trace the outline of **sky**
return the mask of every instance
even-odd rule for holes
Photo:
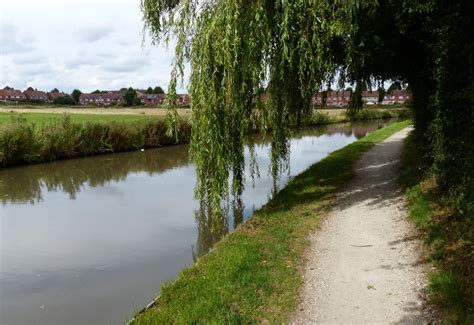
[[[23,90],[30,87],[48,91],[57,87],[60,91],[70,92],[76,88],[87,93],[96,89],[107,90],[119,89],[123,87],[145,88],[159,86],[166,90],[168,86],[173,55],[172,44],[168,50],[164,45],[152,45],[150,37],[145,34],[145,42],[142,42],[144,37],[142,16],[140,10],[140,0],[0,0],[0,88],[8,86]],[[186,85],[180,85],[178,92],[186,92]]]

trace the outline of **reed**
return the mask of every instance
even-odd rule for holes
[[[189,123],[184,120],[180,122],[178,140],[168,135],[166,124],[163,120],[144,120],[129,122],[114,121],[106,122],[94,122],[76,123],[71,121],[69,116],[65,115],[60,119],[53,119],[45,123],[39,124],[29,123],[23,116],[12,116],[11,122],[0,125],[0,165],[4,167],[22,164],[46,162],[61,159],[87,156],[115,152],[138,150],[148,148],[154,148],[162,146],[189,142],[191,127]]]

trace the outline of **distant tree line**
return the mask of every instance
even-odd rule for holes
[[[58,105],[69,105],[67,106],[78,105],[80,102],[80,97],[83,92],[78,89],[74,89],[70,94],[64,94],[53,99],[53,104]],[[127,88],[121,88],[120,91],[123,95],[123,106],[135,106],[140,105],[140,101],[138,97],[138,91],[132,87]],[[165,94],[163,88],[159,86],[153,87],[148,87],[143,93],[150,94]],[[110,91],[101,90],[97,89],[91,93],[94,94],[102,94],[107,93]],[[59,93],[59,89],[55,88],[50,93]]]

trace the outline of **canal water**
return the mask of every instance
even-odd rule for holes
[[[230,211],[227,221],[219,233],[206,228],[206,217],[194,197],[195,170],[189,158],[187,145],[168,147],[141,152],[123,153],[13,168],[0,171],[0,324],[123,324],[157,295],[162,283],[174,279],[184,267],[191,265],[196,258],[209,251],[221,235],[231,231],[269,200],[273,192],[273,181],[269,172],[270,139],[255,141],[260,177],[253,181],[247,176],[245,192]],[[385,121],[370,122],[304,129],[295,133],[291,139],[291,155],[289,172],[282,175],[276,183],[281,188],[292,177],[328,155],[389,122]],[[246,148],[247,165],[250,156]]]

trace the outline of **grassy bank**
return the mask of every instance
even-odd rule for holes
[[[135,317],[134,324],[199,323],[227,323],[231,324],[268,322],[279,323],[286,321],[297,305],[298,291],[302,283],[300,271],[303,263],[303,255],[308,243],[308,236],[317,226],[327,210],[338,189],[353,177],[352,166],[361,155],[375,144],[409,125],[410,121],[404,121],[374,132],[368,136],[330,155],[295,178],[265,206],[254,214],[252,218],[218,243],[212,252],[199,259],[195,265],[183,271],[176,281],[163,287],[160,298],[154,306]]]
[[[106,114],[68,114],[70,121],[75,123],[96,122],[108,122],[112,121],[125,122],[130,122],[148,120],[156,120],[158,119],[163,120],[164,116],[131,115]],[[10,123],[13,117],[22,116],[28,122],[37,124],[48,123],[54,120],[62,120],[64,114],[58,113],[22,113],[24,114],[16,113],[0,113],[0,124]]]
[[[320,110],[313,114],[313,115],[306,123],[310,125],[316,125],[336,123],[377,119],[404,118],[410,118],[411,114],[410,110],[406,109],[365,109],[361,111],[356,114],[351,118],[348,117],[345,110],[341,109],[335,115],[333,110]]]
[[[73,123],[68,115],[60,119],[52,119],[48,122],[37,124],[31,123],[21,116],[14,116],[9,123],[0,124],[0,166],[6,167],[21,164],[45,162],[61,159],[132,150],[139,150],[145,148],[151,148],[178,143],[184,143],[189,141],[191,130],[190,124],[182,121],[179,130],[179,142],[167,135],[167,127],[163,120],[121,121]]]
[[[129,115],[85,114],[25,113],[0,113],[0,167],[7,167],[23,164],[47,162],[61,159],[124,151],[130,151],[188,142],[190,137],[191,127],[186,118],[180,114],[183,119],[180,126],[178,142],[167,136],[164,116]],[[359,113],[353,120],[364,120],[400,117],[406,117],[410,114],[408,110],[367,110]],[[344,114],[332,115],[321,113],[316,113],[304,123],[309,126],[324,125],[351,121]]]
[[[460,216],[455,213],[454,204],[448,196],[440,192],[435,176],[430,172],[430,167],[425,165],[419,154],[419,145],[414,136],[410,135],[407,139],[402,159],[403,163],[401,182],[405,188],[411,220],[420,230],[429,253],[429,258],[438,269],[429,276],[429,291],[432,302],[440,308],[446,323],[455,324],[474,324],[474,216]]]

